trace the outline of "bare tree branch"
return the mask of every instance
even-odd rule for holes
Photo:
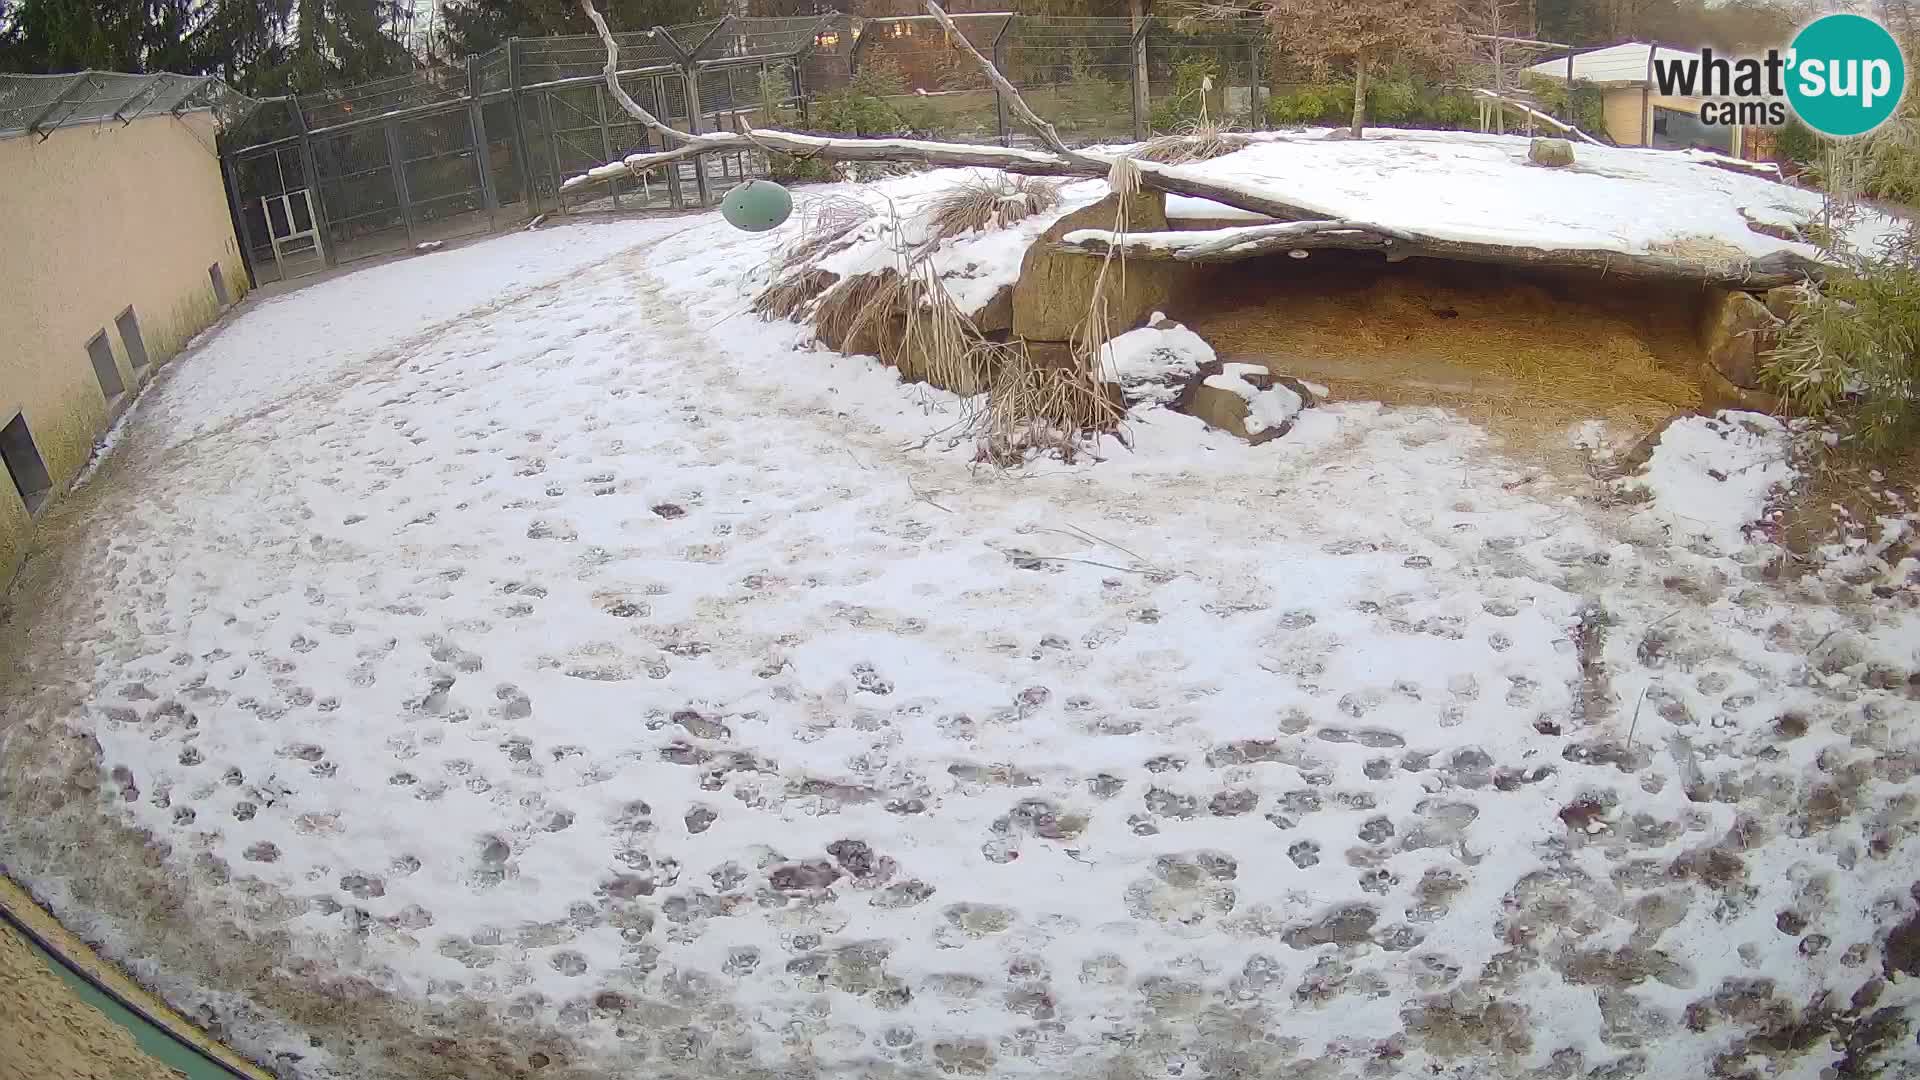
[[[687,143],[698,142],[697,138],[689,133],[682,132],[661,121],[631,98],[619,82],[617,69],[619,46],[603,17],[594,6],[592,0],[580,0],[580,6],[594,26],[606,47],[605,81],[611,94],[627,113],[664,139],[672,139]]]
[[[1517,110],[1539,122],[1569,134],[1586,143],[1593,145],[1606,145],[1574,126],[1533,108],[1525,103],[1499,93],[1482,89],[1476,89],[1471,92],[1477,97],[1495,102],[1505,107]]]
[[[925,9],[943,26],[950,38],[957,40],[961,48],[968,53],[995,87],[1007,99],[1011,112],[1036,133],[1044,146],[1065,157],[1076,156],[1064,143],[1053,126],[1038,116],[1028,105],[1009,80],[959,31],[946,11],[934,0],[924,0]]]

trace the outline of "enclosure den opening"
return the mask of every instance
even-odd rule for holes
[[[1641,283],[1592,273],[1525,270],[1507,266],[1423,258],[1390,263],[1374,253],[1321,250],[1304,259],[1281,255],[1197,267],[1176,298],[1177,316],[1209,342],[1223,361],[1266,364],[1275,372],[1329,385],[1335,397],[1454,408],[1478,419],[1524,416],[1554,423],[1597,416],[1647,427],[1701,402],[1700,349],[1693,326],[1708,295],[1696,287]]]
[[[105,332],[104,329],[87,342],[87,352],[103,394],[109,406],[113,406],[124,392],[125,387]]]
[[[218,306],[223,309],[229,305],[231,301],[221,266],[217,263],[209,265],[208,272],[211,284]]]
[[[29,513],[36,513],[51,490],[50,476],[33,440],[23,413],[16,413],[0,432],[0,458]]]

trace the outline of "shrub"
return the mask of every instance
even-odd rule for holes
[[[1439,129],[1467,129],[1477,124],[1478,105],[1466,94],[1437,87],[1407,75],[1397,74],[1370,80],[1367,90],[1367,115],[1370,123],[1393,127]],[[1298,85],[1284,93],[1276,93],[1268,102],[1268,118],[1274,125],[1284,127],[1313,124],[1344,125],[1351,120],[1353,99],[1351,83]]]
[[[869,62],[842,88],[819,97],[814,103],[811,127],[822,132],[868,136],[882,136],[908,133],[920,126],[911,115],[892,99],[903,97],[907,93],[905,79],[896,66],[882,59]]]
[[[1807,288],[1762,369],[1763,385],[1809,416],[1833,418],[1860,446],[1880,452],[1912,438],[1920,423],[1920,270],[1911,262],[1879,261],[1860,264],[1857,273],[1832,277],[1823,292]]]
[[[1545,111],[1558,118],[1567,119],[1571,114],[1571,122],[1582,131],[1598,139],[1608,140],[1604,107],[1604,95],[1599,87],[1587,81],[1575,81],[1570,90],[1564,79],[1555,79],[1529,75],[1526,79],[1526,89]]]
[[[1150,124],[1153,131],[1170,132],[1186,124],[1196,122],[1211,111],[1204,87],[1218,83],[1219,66],[1213,57],[1193,57],[1177,61],[1173,67],[1173,85],[1168,95],[1152,106]]]

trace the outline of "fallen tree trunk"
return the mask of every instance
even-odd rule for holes
[[[1778,252],[1749,260],[1704,261],[1650,253],[1624,253],[1598,249],[1542,248],[1444,239],[1363,223],[1335,219],[1291,222],[1200,231],[1128,233],[1123,240],[1106,230],[1086,229],[1068,233],[1052,246],[1062,252],[1102,258],[1112,251],[1130,259],[1203,263],[1236,261],[1275,254],[1326,249],[1381,251],[1391,262],[1416,257],[1447,259],[1549,270],[1578,270],[1634,279],[1756,290],[1823,278],[1828,268],[1816,261],[1790,252]]]

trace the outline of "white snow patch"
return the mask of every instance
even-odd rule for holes
[[[276,406],[288,394],[329,386],[333,379],[418,335],[444,330],[447,320],[547,285],[687,226],[684,220],[668,218],[568,225],[499,235],[461,249],[478,253],[458,260],[436,259],[422,265],[406,258],[369,267],[262,300],[241,318],[230,318],[217,326],[221,353],[248,357],[245,364],[173,363],[169,392],[145,420],[164,423],[181,443],[218,425]]]
[[[1712,417],[1684,417],[1667,426],[1639,481],[1651,496],[1651,509],[1668,522],[1677,535],[1702,540],[1727,554],[1746,545],[1745,528],[1762,518],[1770,495],[1797,475],[1789,459],[1791,442],[1788,428],[1777,419],[1759,413],[1723,411]]]
[[[1287,201],[1327,217],[1364,221],[1452,240],[1643,253],[1666,241],[1706,235],[1755,257],[1786,249],[1814,258],[1817,249],[1753,232],[1740,212],[1744,207],[1757,216],[1793,213],[1810,218],[1822,205],[1817,193],[1708,165],[1693,157],[1666,151],[1581,145],[1577,167],[1561,169],[1528,168],[1526,137],[1470,133],[1376,130],[1360,141],[1304,137],[1260,141],[1238,152],[1183,168]],[[1851,238],[1857,247],[1872,249],[1899,224],[1885,214],[1869,213],[1855,226]]]
[[[1167,320],[1163,313],[1155,312],[1147,326],[1124,333],[1110,340],[1102,352],[1102,375],[1109,381],[1119,383],[1134,400],[1165,404],[1177,395],[1176,381],[1193,375],[1202,367],[1215,362],[1215,352],[1200,336],[1177,322],[1162,326]]]
[[[1278,383],[1264,390],[1247,378],[1252,375],[1266,376],[1269,372],[1264,366],[1240,363],[1226,363],[1221,373],[1208,376],[1203,385],[1239,395],[1248,405],[1248,414],[1244,422],[1248,434],[1259,434],[1269,429],[1281,427],[1300,413],[1304,407],[1303,398],[1289,387]]]

